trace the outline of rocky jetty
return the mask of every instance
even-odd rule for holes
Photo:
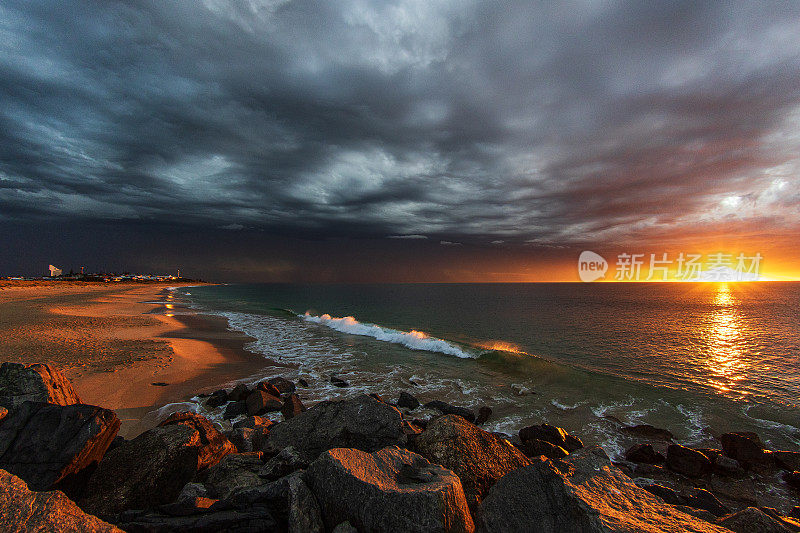
[[[306,404],[302,388],[282,376],[206,395],[203,406],[212,417],[186,412],[173,414],[132,440],[116,437],[120,422],[112,411],[82,404],[66,378],[48,365],[3,365],[0,374],[0,531],[244,532],[249,531],[328,532],[512,532],[516,531],[647,532],[800,531],[800,452],[768,449],[754,433],[733,432],[720,435],[719,448],[691,448],[675,441],[670,431],[645,425],[620,428],[624,433],[643,439],[614,464],[599,447],[589,445],[561,428],[545,423],[523,427],[513,437],[480,429],[492,413],[490,406],[460,407],[435,400],[424,403],[403,390],[394,406],[376,394],[348,395],[349,399]]]

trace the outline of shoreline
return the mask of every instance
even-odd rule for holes
[[[186,401],[200,393],[252,375],[271,361],[243,347],[254,339],[242,333],[229,330],[226,318],[196,313],[182,306],[172,295],[169,287],[196,285],[167,283],[105,285],[59,284],[0,285],[0,305],[6,317],[0,325],[0,349],[6,361],[50,363],[61,368],[80,393],[84,403],[104,406],[117,412],[122,422],[120,434],[129,439],[150,428],[154,422],[148,415],[166,405]]]

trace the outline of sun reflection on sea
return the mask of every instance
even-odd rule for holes
[[[736,383],[744,378],[745,365],[741,349],[743,332],[740,318],[737,311],[737,300],[732,293],[728,283],[720,283],[715,286],[716,291],[713,298],[713,309],[705,336],[708,351],[706,360],[706,364],[711,376],[710,385],[722,392],[729,392]]]

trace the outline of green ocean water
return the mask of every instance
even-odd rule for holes
[[[714,436],[732,430],[756,431],[773,448],[800,450],[800,284],[784,283],[558,284],[221,285],[179,289],[194,308],[228,317],[230,326],[257,339],[247,348],[266,357],[263,375],[282,374],[311,381],[310,400],[370,391],[393,399],[404,389],[424,400],[440,399],[468,407],[491,406],[495,412],[487,428],[512,434],[522,426],[543,421],[562,426],[618,455],[632,441],[618,430],[621,425],[647,423],[673,431],[677,441],[692,445],[713,444]],[[352,383],[347,390],[331,386],[327,378],[334,373]],[[271,366],[268,359],[289,365],[289,369]]]

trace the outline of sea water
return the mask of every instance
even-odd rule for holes
[[[545,422],[563,427],[617,456],[635,440],[619,431],[620,426],[646,423],[671,430],[679,443],[719,447],[713,438],[727,431],[755,431],[773,449],[800,449],[800,283],[636,283],[614,284],[537,283],[533,284],[389,284],[303,285],[275,284],[203,286],[177,290],[198,310],[227,317],[230,327],[256,339],[247,348],[265,357],[264,371],[251,379],[278,374],[310,381],[306,401],[352,396],[364,392],[375,392],[393,401],[403,389],[424,401],[436,399],[467,407],[491,406],[495,414],[485,428],[510,434],[527,425]],[[344,390],[329,383],[333,374],[352,384]]]

